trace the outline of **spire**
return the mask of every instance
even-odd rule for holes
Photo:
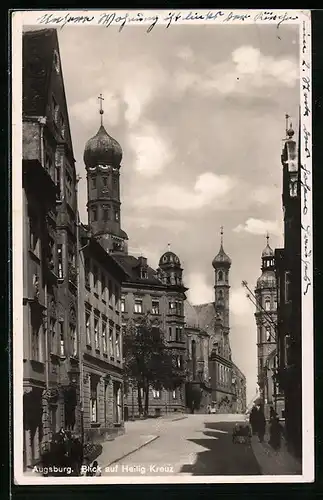
[[[99,112],[101,116],[101,127],[103,124],[103,116],[104,112],[103,107],[103,102],[104,98],[101,93],[100,96],[98,98],[100,104],[100,108]]]
[[[220,229],[220,248],[219,252],[212,262],[212,266],[215,268],[219,267],[224,265],[230,267],[231,265],[231,260],[228,256],[224,251],[223,246],[223,226],[221,226]]]
[[[291,115],[285,114],[286,126],[286,140],[292,139],[291,138],[294,134],[293,126],[291,120],[288,128],[288,121],[291,117],[289,116]]]
[[[267,246],[269,246],[269,234],[267,230],[266,238],[267,242]]]
[[[168,251],[171,251],[171,246],[169,242],[167,246],[168,246]]]

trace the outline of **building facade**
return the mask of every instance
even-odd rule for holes
[[[186,300],[184,305],[185,317],[186,357],[187,355],[186,367],[187,371],[186,394],[186,404],[188,411],[196,413],[207,413],[211,402],[211,391],[209,371],[209,335],[204,331],[199,328],[198,316],[194,307]]]
[[[93,236],[88,239],[88,232],[85,228],[81,228],[80,285],[80,337],[82,357],[82,394],[83,428],[85,440],[98,441],[124,432],[123,396],[124,394],[123,379],[122,324],[121,315],[121,285],[124,275],[122,268],[118,265]]]
[[[166,343],[176,357],[179,369],[184,369],[186,349],[184,330],[184,305],[186,289],[182,281],[182,271],[178,257],[172,252],[168,251],[161,257],[157,271],[149,266],[146,258],[142,257],[137,258],[129,255],[113,254],[113,258],[119,263],[126,273],[126,278],[122,284],[121,308],[124,328],[129,320],[139,324],[145,315],[149,314],[155,326],[159,327],[164,334]],[[185,384],[172,390],[154,390],[150,387],[149,398],[149,414],[158,416],[170,412],[182,412],[185,408]],[[125,412],[128,419],[139,415],[137,392],[137,388],[129,385],[125,403]]]
[[[31,466],[40,459],[42,450],[46,448],[53,432],[64,426],[74,431],[80,424],[80,414],[77,410],[79,364],[77,346],[77,289],[75,259],[76,255],[76,175],[56,29],[46,29],[23,33],[23,198],[24,202],[23,223],[24,326],[24,467]]]
[[[283,399],[279,391],[275,375],[278,366],[277,345],[277,290],[275,272],[275,265],[274,252],[269,244],[269,237],[267,234],[267,244],[262,253],[262,273],[257,282],[255,290],[256,308],[255,316],[257,328],[257,346],[258,368],[258,381],[260,396],[266,418],[270,417],[270,407],[273,406],[280,417],[282,417],[284,408]]]
[[[230,280],[229,276],[231,265],[231,260],[224,251],[223,246],[223,230],[221,227],[221,239],[220,250],[213,260],[212,265],[214,269],[215,283],[214,288],[215,298],[214,302],[195,306],[194,307],[198,315],[198,319],[200,327],[209,334],[210,343],[209,350],[209,370],[210,382],[212,389],[212,404],[218,413],[233,413],[235,410],[235,390],[233,382],[234,377],[233,370],[233,364],[230,343],[230,311],[229,300]]]
[[[246,378],[239,368],[234,364],[232,366],[233,376],[232,381],[234,397],[233,396],[234,403],[233,408],[233,412],[239,414],[243,414],[247,411],[246,388]]]
[[[294,129],[286,125],[286,139],[281,158],[283,170],[283,193],[282,197],[284,214],[284,249],[276,249],[275,253],[277,288],[278,341],[278,379],[280,390],[284,393],[285,401],[285,424],[288,443],[298,455],[302,456],[302,368],[301,327],[302,323],[301,302],[302,291],[301,282],[301,169],[299,146],[294,138]]]

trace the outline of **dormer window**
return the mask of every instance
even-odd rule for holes
[[[147,269],[143,268],[141,270],[141,279],[146,279],[148,278],[148,274]]]

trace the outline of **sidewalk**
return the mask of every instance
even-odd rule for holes
[[[267,432],[263,443],[260,443],[257,436],[252,436],[252,449],[260,467],[263,475],[302,475],[302,463],[290,454],[287,448],[286,440],[282,437],[281,449],[275,451],[269,444],[269,433]]]
[[[126,431],[124,435],[116,437],[113,441],[106,441],[101,443],[103,447],[102,454],[96,459],[101,467],[106,467],[128,456],[141,448],[158,439],[159,435],[147,434],[142,434],[137,430]]]

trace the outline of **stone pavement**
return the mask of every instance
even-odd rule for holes
[[[115,463],[137,451],[159,438],[162,428],[171,422],[173,422],[187,418],[184,414],[177,416],[169,415],[156,419],[147,419],[125,422],[125,434],[117,437],[111,441],[109,440],[101,443],[103,447],[102,454],[96,459],[101,467],[106,467]]]
[[[261,470],[262,475],[302,475],[302,465],[288,450],[286,441],[284,437],[282,437],[281,449],[277,450],[273,449],[268,442],[269,440],[269,433],[267,432],[263,443],[260,443],[257,436],[252,436],[252,448]]]

